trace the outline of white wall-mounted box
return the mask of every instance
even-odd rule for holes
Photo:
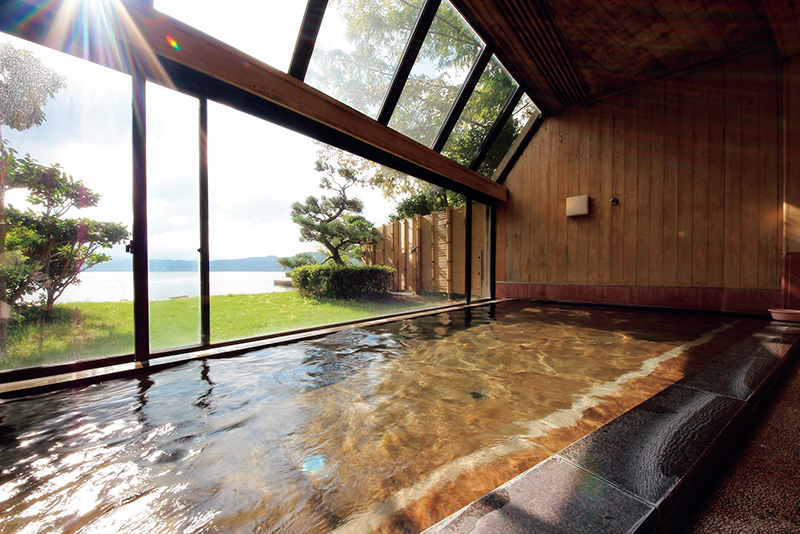
[[[579,196],[568,197],[566,200],[566,213],[567,217],[586,215],[589,213],[589,199],[588,195],[581,195]]]

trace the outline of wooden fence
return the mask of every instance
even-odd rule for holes
[[[440,292],[452,295],[461,295],[465,294],[466,236],[466,208],[455,210],[449,208],[444,211],[391,222],[377,228],[384,238],[369,247],[370,255],[367,262],[374,265],[388,265],[396,269],[393,291],[430,292]],[[474,297],[489,296],[489,242],[486,206],[477,203],[472,209],[472,263],[471,292]]]

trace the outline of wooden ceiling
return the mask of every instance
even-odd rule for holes
[[[761,46],[778,46],[784,57],[800,51],[800,1],[794,0],[454,0],[457,6],[490,45],[494,46],[505,65],[529,92],[545,113],[557,113],[573,105],[587,103],[703,65],[723,60]]]

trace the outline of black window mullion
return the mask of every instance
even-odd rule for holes
[[[476,171],[481,165],[506,124],[513,114],[515,108],[521,99],[525,92],[520,86],[508,98],[499,116],[488,133],[476,155],[470,163],[469,168]]]
[[[473,65],[471,70],[455,101],[451,107],[445,120],[437,135],[435,142],[431,148],[437,152],[441,152],[449,136],[452,132],[456,124],[490,59],[493,53],[489,46],[486,46],[481,53]]]
[[[149,300],[147,212],[146,155],[146,77],[141,68],[137,66],[132,73],[132,142],[133,164],[133,217],[132,240],[129,250],[133,253],[134,319],[134,357],[136,361],[145,361],[149,359],[150,350],[149,331]]]
[[[465,299],[467,304],[471,303],[472,269],[472,219],[473,215],[472,202],[471,198],[467,197],[466,199],[465,222],[465,280]]]
[[[489,206],[490,213],[489,217],[490,231],[489,258],[489,273],[490,297],[493,301],[497,298],[496,285],[496,276],[497,264],[496,260],[497,248],[497,204]]]
[[[421,48],[441,3],[441,0],[427,0],[423,6],[403,54],[401,61],[396,70],[388,92],[383,102],[377,121],[387,126],[399,100],[407,80],[419,54]]]
[[[199,146],[200,162],[199,189],[200,245],[200,286],[201,342],[202,347],[208,347],[211,341],[210,330],[210,272],[209,225],[209,200],[207,136],[208,128],[207,120],[208,116],[208,102],[206,98],[200,98],[199,123]]]
[[[293,54],[288,74],[302,81],[304,81],[313,52],[326,8],[329,0],[308,0],[302,23],[300,29]]]
[[[542,114],[530,119],[506,155],[501,163],[502,169],[499,168],[495,173],[499,172],[496,182],[500,184],[504,183],[515,164],[521,156],[525,148],[535,135],[544,120],[544,115]]]

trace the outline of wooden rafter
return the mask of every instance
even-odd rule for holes
[[[771,29],[778,47],[783,57],[788,57],[800,53],[800,2],[791,0],[762,0]]]

